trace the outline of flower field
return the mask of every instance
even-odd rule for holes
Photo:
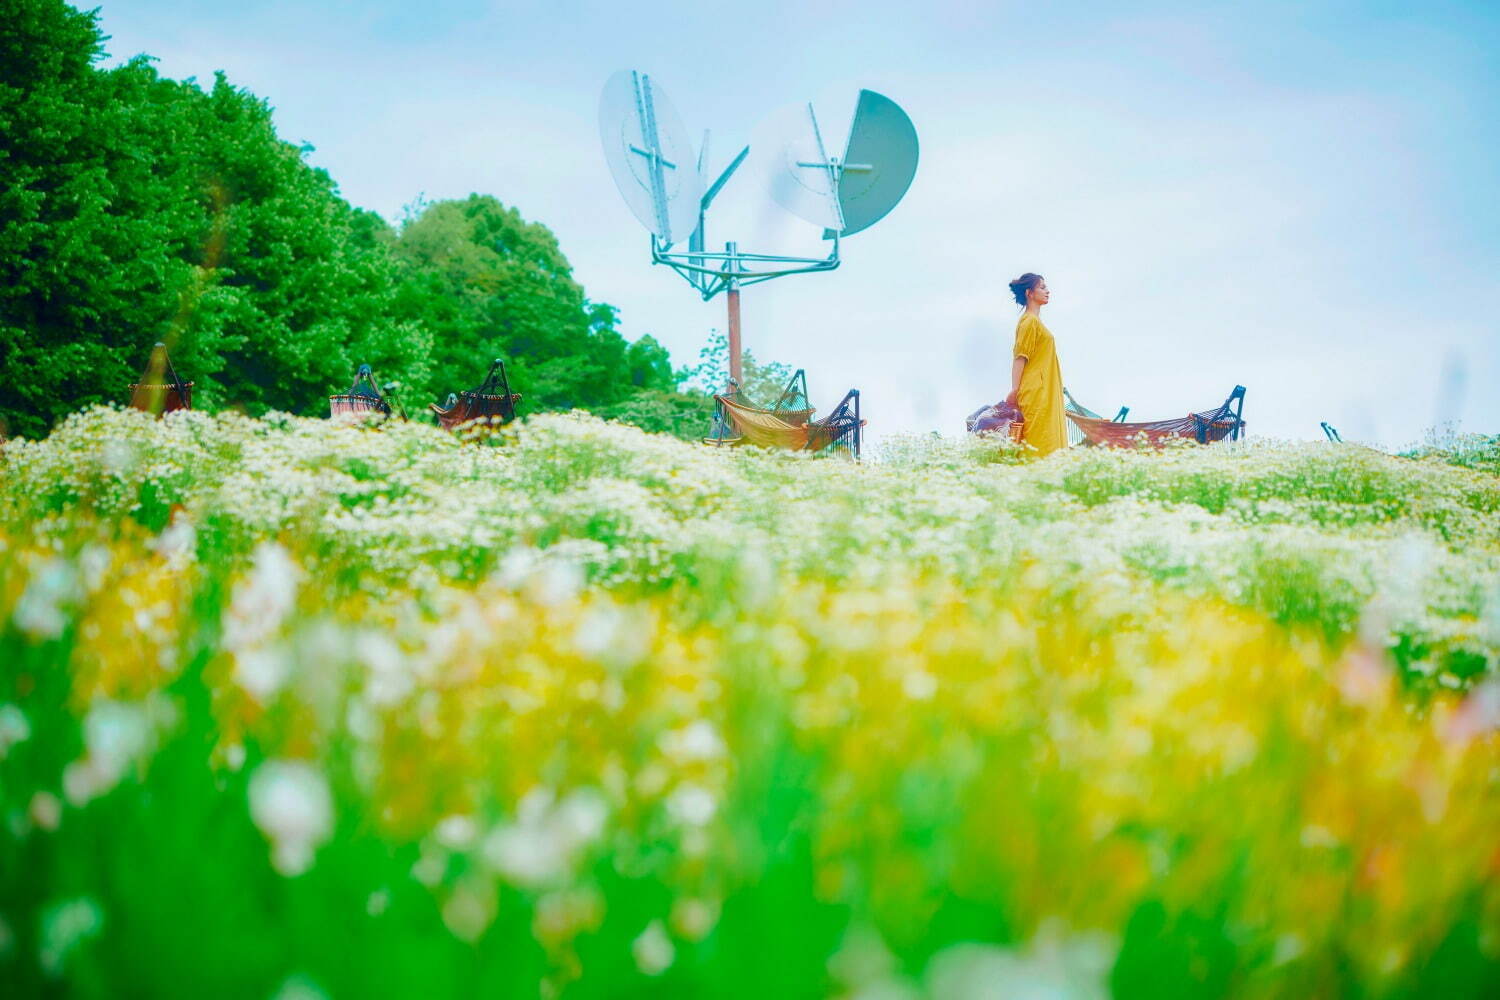
[[[1500,985],[1500,443],[1473,438],[1404,458],[1358,447],[1257,442],[1136,454],[1074,448],[1039,462],[972,440],[896,438],[865,463],[699,447],[579,415],[535,417],[495,441],[462,441],[425,426],[346,427],[319,420],[97,409],[67,419],[47,440],[0,447],[0,975],[16,995],[299,998],[713,996],[858,998],[1496,996]]]

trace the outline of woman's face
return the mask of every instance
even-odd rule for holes
[[[1028,292],[1028,296],[1030,301],[1039,305],[1044,305],[1048,303],[1050,295],[1045,280],[1039,280]]]

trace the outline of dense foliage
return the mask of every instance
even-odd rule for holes
[[[390,237],[396,259],[405,265],[400,298],[403,308],[433,331],[434,383],[451,391],[475,385],[493,357],[506,357],[514,384],[523,388],[529,409],[597,408],[619,403],[641,391],[672,391],[675,383],[667,351],[648,335],[629,345],[615,329],[616,315],[612,307],[587,301],[552,233],[542,224],[525,222],[518,211],[489,196],[473,195],[465,200],[425,204]]]
[[[414,408],[477,384],[494,356],[505,356],[528,409],[611,408],[648,419],[675,384],[666,350],[648,336],[628,344],[615,329],[614,309],[587,300],[551,232],[487,195],[426,205],[396,231],[377,215],[348,206],[327,173],[307,165],[307,150],[278,139],[268,105],[219,76],[210,88],[162,78],[145,57],[106,71],[94,65],[103,51],[95,14],[78,12],[60,0],[10,0],[0,21],[0,433],[40,436],[61,416],[91,402],[123,400],[158,339],[169,344],[178,374],[194,381],[197,407],[326,413],[328,395],[347,386],[358,363],[371,363],[382,380],[399,380]]]
[[[1351,446],[1242,444],[1138,454],[1075,448],[1036,463],[972,440],[898,439],[871,463],[695,447],[578,415],[533,417],[498,442],[468,443],[415,424],[363,429],[298,418],[94,411],[68,419],[46,442],[9,442],[0,453],[0,932],[9,981],[87,996],[677,995],[931,997],[1493,996],[1500,985],[1500,897],[1493,832],[1500,824],[1500,477],[1432,455],[1407,460]]]
[[[1409,458],[1438,460],[1462,467],[1487,472],[1492,475],[1500,476],[1500,434],[1490,435],[1457,432],[1450,429],[1440,433],[1430,431],[1424,444],[1402,454]]]
[[[277,139],[267,105],[218,77],[211,89],[161,78],[143,57],[108,72],[91,66],[102,46],[93,17],[52,0],[19,0],[0,25],[6,80],[0,99],[4,153],[0,168],[0,415],[17,433],[40,434],[59,416],[89,401],[118,400],[140,373],[153,342],[165,339],[203,405],[315,409],[361,360],[426,383],[431,336],[419,323],[398,320],[393,311],[393,266],[373,234],[385,223],[342,202],[327,174],[304,164],[301,150]]]
[[[727,335],[719,331],[713,331],[701,351],[696,365],[683,369],[677,373],[677,378],[682,387],[709,394],[723,392],[729,380],[729,349]],[[775,403],[795,372],[790,366],[779,362],[761,362],[750,349],[742,349],[740,391],[752,404],[769,407]]]

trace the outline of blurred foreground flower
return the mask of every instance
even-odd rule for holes
[[[657,920],[651,922],[643,932],[633,941],[632,952],[636,963],[641,972],[649,976],[658,976],[670,967],[675,958],[675,949],[661,921]]]
[[[54,904],[43,912],[42,918],[39,960],[41,968],[50,976],[61,976],[70,958],[85,942],[98,935],[103,925],[103,914],[96,902],[87,896]]]
[[[925,975],[930,1000],[1107,1000],[1110,995],[1107,979],[1118,945],[1105,933],[1069,935],[1059,922],[1047,921],[1025,949],[1017,950],[982,944],[959,944],[933,957]]]
[[[333,818],[332,800],[327,783],[321,772],[309,764],[299,761],[268,761],[257,769],[250,782],[249,796],[252,819],[273,844],[272,862],[277,871],[289,877],[300,874],[310,868],[316,850],[331,835]]]
[[[234,678],[242,687],[264,705],[287,680],[291,666],[288,652],[275,638],[283,622],[294,608],[301,571],[284,547],[274,542],[261,542],[253,553],[251,570],[235,587],[230,604],[223,617],[222,646],[235,657]]]
[[[290,976],[284,981],[270,1000],[328,1000],[328,995],[318,985],[314,980],[304,974],[297,973]]]
[[[519,804],[516,821],[496,827],[485,839],[482,848],[484,859],[513,885],[538,887],[557,880],[569,871],[580,853],[601,836],[608,813],[607,806],[599,794],[590,790],[575,791],[556,804],[549,790],[538,788],[527,793]]]
[[[11,704],[0,705],[0,760],[4,760],[11,747],[27,740],[31,735],[30,723],[24,713],[18,706]]]
[[[15,605],[12,617],[17,626],[34,640],[55,639],[61,635],[69,620],[69,607],[84,594],[77,570],[66,560],[52,556],[33,569],[30,581]]]
[[[131,764],[140,761],[149,750],[153,740],[152,723],[146,707],[99,699],[90,709],[84,721],[84,732],[87,751],[85,757],[66,766],[63,775],[64,791],[71,805],[80,806],[115,787]]]

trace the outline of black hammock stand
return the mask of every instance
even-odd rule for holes
[[[141,377],[141,382],[130,385],[131,394],[130,407],[160,416],[167,412],[182,410],[191,410],[191,393],[194,383],[181,381],[171,363],[165,344],[160,342],[154,345],[146,368]],[[161,381],[167,378],[171,381]]]
[[[864,423],[860,409],[860,391],[852,388],[828,416],[819,420],[809,422],[809,429],[816,428],[815,434],[810,435],[811,441],[818,442],[817,450],[845,451],[856,459],[860,458]]]
[[[477,422],[483,425],[498,426],[512,421],[516,415],[516,407],[522,398],[521,394],[511,392],[504,363],[498,358],[493,361],[483,382],[474,389],[455,394],[450,393],[445,407],[429,404],[439,423],[445,430],[454,431],[466,424]]]
[[[342,417],[360,419],[382,419],[391,416],[393,401],[402,419],[407,420],[407,414],[394,394],[395,383],[388,383],[383,390],[377,385],[371,365],[361,363],[351,386],[347,392],[329,396],[331,417]]]

